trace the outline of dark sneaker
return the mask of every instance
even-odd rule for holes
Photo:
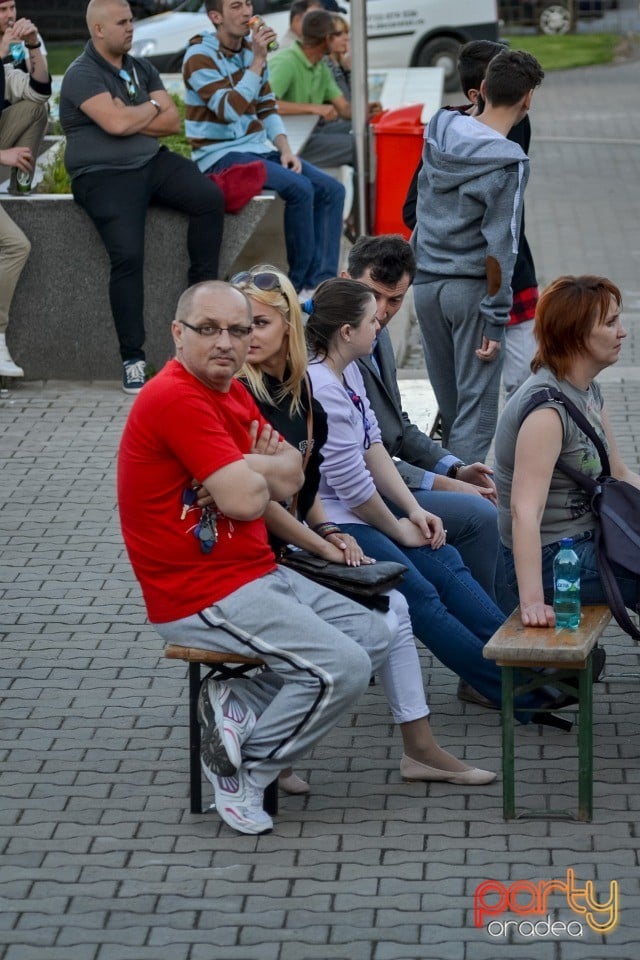
[[[201,727],[201,755],[203,767],[220,776],[231,776],[242,764],[241,748],[252,732],[256,722],[255,713],[239,701],[226,684],[205,678],[201,685],[198,702],[198,716]]]
[[[140,392],[147,379],[146,364],[144,360],[129,360],[123,362],[123,390],[126,394],[135,395]]]
[[[233,829],[244,834],[261,834],[269,832],[273,829],[273,821],[263,808],[263,791],[252,780],[249,773],[241,767],[234,776],[210,776],[205,768],[205,774],[212,782],[214,789],[216,810],[223,821]]]

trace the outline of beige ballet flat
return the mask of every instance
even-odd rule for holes
[[[400,772],[404,781],[436,781],[447,782],[458,785],[482,785],[492,783],[497,777],[497,773],[477,768],[469,768],[463,771],[455,772],[444,770],[423,764],[403,755],[400,764]]]
[[[278,776],[278,787],[286,793],[292,795],[302,795],[310,792],[310,787],[308,783],[292,772],[289,776]]]

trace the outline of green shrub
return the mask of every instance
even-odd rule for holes
[[[43,177],[36,189],[38,193],[71,194],[71,183],[64,164],[65,141],[61,141],[57,148],[53,149],[50,159],[43,167]],[[162,137],[159,142],[186,158],[191,158],[191,148],[183,133]],[[173,94],[172,98],[178,108],[181,120],[181,132],[184,131],[184,104],[179,96]]]
[[[65,141],[61,141],[58,146],[52,149],[48,162],[43,165],[43,177],[36,187],[36,192],[50,194],[67,194],[71,193],[70,180],[64,165],[64,159]]]

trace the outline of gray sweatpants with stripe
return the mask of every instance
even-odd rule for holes
[[[484,462],[496,429],[504,352],[502,348],[496,359],[489,362],[478,359],[474,352],[481,347],[485,321],[477,309],[487,291],[487,279],[455,278],[414,285],[414,297],[429,378],[433,387],[442,419],[442,443],[465,463]]]
[[[257,724],[242,749],[243,763],[259,786],[266,786],[285,767],[304,754],[329,731],[368,686],[369,678],[385,660],[392,638],[382,614],[370,610],[316,584],[289,569],[279,566],[277,570],[243,587],[193,617],[154,626],[166,642],[263,658],[269,669],[256,677],[230,681],[235,695],[256,712]]]

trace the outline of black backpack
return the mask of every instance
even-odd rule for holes
[[[521,423],[536,408],[549,401],[563,405],[580,430],[593,442],[599,454],[602,470],[601,475],[595,479],[569,466],[559,459],[556,467],[589,494],[591,508],[598,521],[596,528],[596,550],[598,569],[608,604],[614,617],[621,628],[636,640],[640,640],[640,632],[629,616],[619,587],[611,567],[611,562],[617,564],[635,576],[640,587],[640,490],[628,483],[612,477],[607,452],[600,438],[588,420],[574,403],[558,389],[548,386],[533,394],[524,408]]]

